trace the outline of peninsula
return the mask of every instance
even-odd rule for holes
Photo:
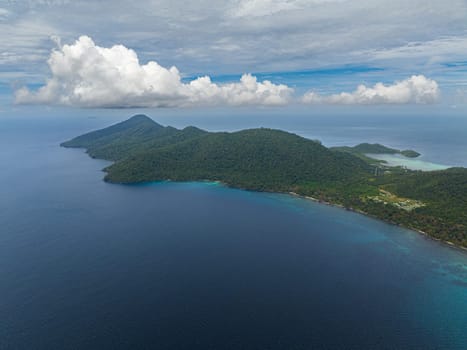
[[[451,168],[446,170],[425,172],[387,166],[382,162],[366,157],[364,153],[396,153],[415,158],[419,153],[411,150],[400,151],[377,144],[361,144],[355,147],[327,148],[320,143],[285,131],[263,128],[244,130],[236,132],[208,132],[195,127],[180,129],[161,125],[144,115],[137,115],[125,121],[109,127],[82,135],[61,144],[65,147],[85,148],[91,157],[109,160],[115,162],[106,169],[105,181],[116,183],[133,183],[168,180],[177,181],[220,181],[229,186],[250,190],[292,193],[313,198],[319,201],[342,206],[377,218],[421,232],[435,239],[466,248],[467,244],[467,168]]]
[[[335,150],[343,151],[356,154],[399,154],[409,158],[417,158],[421,154],[413,150],[400,150],[387,147],[378,143],[374,144],[365,143],[361,143],[353,147],[343,146],[345,147],[334,147]]]

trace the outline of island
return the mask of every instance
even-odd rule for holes
[[[352,147],[345,146],[343,147],[337,147],[333,149],[342,151],[346,151],[351,153],[368,154],[400,154],[406,157],[413,158],[419,157],[421,154],[413,150],[400,150],[392,148],[387,147],[383,145],[377,143],[373,144],[366,143],[362,143]]]
[[[339,206],[420,232],[432,238],[463,248],[467,248],[467,168],[452,168],[440,171],[413,171],[399,167],[390,167],[379,161],[364,156],[375,151],[399,153],[411,157],[419,154],[414,151],[400,151],[377,144],[362,144],[352,147],[327,148],[318,141],[309,139],[284,131],[265,128],[250,129],[234,132],[209,132],[192,126],[181,129],[161,125],[144,115],[136,115],[125,121],[106,128],[82,135],[61,144],[64,147],[84,148],[91,157],[109,160],[114,162],[105,169],[105,181],[124,184],[158,181],[219,181],[226,185],[247,190],[288,193],[302,196],[325,203]]]

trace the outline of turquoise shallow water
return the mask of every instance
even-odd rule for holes
[[[440,170],[444,170],[450,167],[449,166],[425,161],[414,158],[409,158],[401,155],[381,154],[368,154],[366,155],[372,158],[382,160],[386,162],[385,164],[389,166],[402,166],[409,169],[414,170],[431,171]]]
[[[230,189],[214,183],[159,183],[129,186],[104,184],[101,170],[108,162],[90,159],[83,151],[59,148],[58,142],[84,131],[90,125],[81,121],[38,121],[30,123],[0,124],[0,162],[6,166],[0,168],[0,349],[153,349],[467,349],[467,254],[430,240],[416,233],[341,209],[282,194],[259,193]]]

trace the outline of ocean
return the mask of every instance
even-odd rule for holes
[[[282,194],[258,193],[227,188],[215,183],[177,183],[165,182],[140,185],[116,185],[103,182],[102,168],[110,163],[89,158],[83,150],[60,148],[59,143],[84,132],[106,126],[125,118],[105,117],[89,118],[65,117],[1,117],[0,125],[0,349],[359,349],[467,349],[467,253],[428,239],[414,232],[341,209]],[[414,117],[380,118],[327,116],[322,118],[280,117],[256,119],[263,126],[284,128],[308,137],[321,139],[328,146],[369,142],[378,142],[396,148],[412,148],[422,153],[423,160],[444,165],[467,165],[467,122],[459,118],[428,117],[423,124]],[[245,118],[234,119],[193,119],[193,124],[213,130],[235,130],[256,125]],[[174,126],[186,126],[189,120],[174,116]],[[155,121],[167,122],[169,118],[155,117]]]

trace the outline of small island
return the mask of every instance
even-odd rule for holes
[[[360,144],[350,148],[359,153],[366,154],[400,154],[406,157],[413,158],[420,156],[420,153],[413,150],[400,150],[387,147],[378,143],[374,144],[364,143]]]
[[[289,193],[311,198],[318,201],[343,207],[418,231],[435,239],[466,248],[467,244],[467,168],[453,168],[437,171],[413,171],[399,167],[390,167],[365,155],[371,153],[383,153],[400,154],[409,157],[416,157],[420,154],[411,150],[396,150],[382,145],[365,143],[352,147],[327,148],[320,143],[285,131],[263,128],[243,130],[236,132],[210,132],[194,127],[179,129],[161,125],[144,115],[136,115],[124,122],[79,136],[60,145],[67,147],[85,148],[91,157],[109,160],[115,162],[106,169],[105,181],[126,184],[155,181],[219,181],[229,186],[250,190]]]
[[[372,158],[371,155],[380,155],[384,154],[393,155],[401,155],[408,158],[417,158],[421,154],[413,150],[400,150],[392,148],[387,147],[383,145],[377,143],[373,144],[367,143],[362,143],[352,147],[347,146],[339,147],[335,147],[331,148],[338,151],[350,153],[356,156],[364,159],[365,161],[370,162]],[[380,163],[385,161],[379,161]],[[377,162],[372,161],[376,164]]]
[[[420,153],[417,152],[413,150],[403,150],[399,152],[402,155],[409,158],[416,158],[420,156]]]

